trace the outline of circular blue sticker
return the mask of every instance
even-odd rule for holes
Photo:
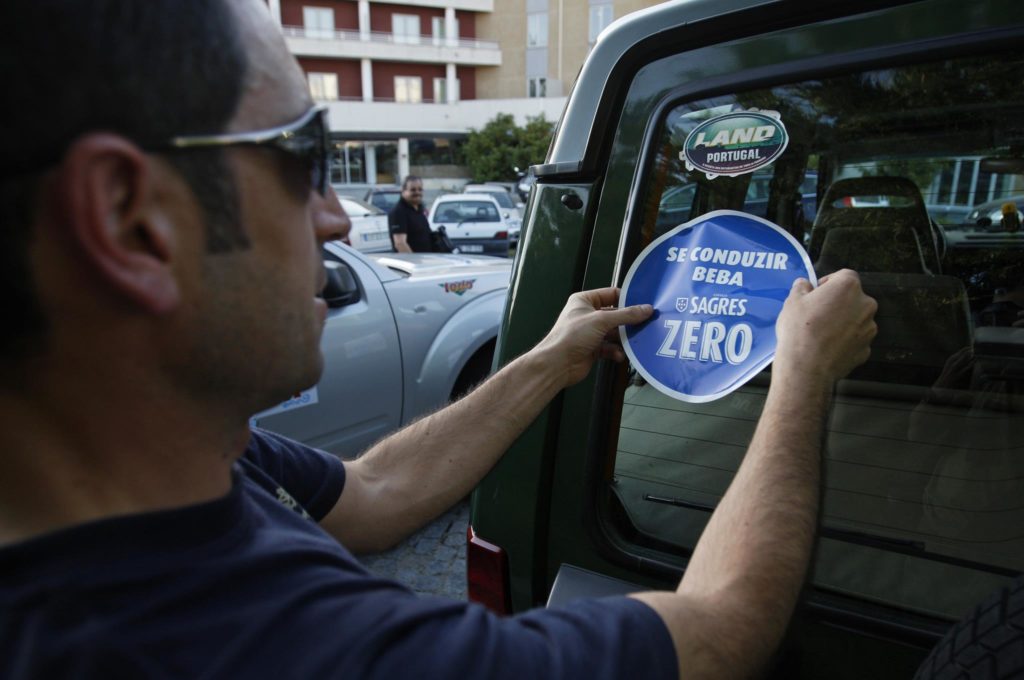
[[[639,255],[625,276],[619,305],[652,304],[655,313],[644,324],[620,327],[623,348],[634,366],[647,381],[664,394],[686,402],[706,402],[725,396],[747,382],[773,360],[776,347],[775,323],[795,279],[804,278],[817,285],[813,267],[803,247],[787,231],[764,219],[730,209],[708,213],[674,228],[647,246]]]

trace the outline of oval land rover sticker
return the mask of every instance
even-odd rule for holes
[[[676,227],[647,246],[636,259],[625,278],[620,297],[620,305],[652,304],[655,314],[643,324],[619,328],[622,345],[634,368],[653,386],[666,395],[687,402],[705,402],[720,398],[739,388],[768,365],[776,354],[775,322],[796,278],[805,278],[816,284],[812,265],[804,249],[790,234],[767,220],[736,211],[720,209]]]
[[[782,154],[788,145],[788,134],[777,111],[748,110],[729,113],[708,120],[694,128],[686,138],[683,151],[679,154],[688,171],[698,170],[704,172],[709,180],[720,175],[733,176],[750,173],[772,162]]]

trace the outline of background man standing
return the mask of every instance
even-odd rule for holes
[[[431,229],[422,205],[423,193],[423,184],[421,178],[411,175],[404,178],[400,199],[388,215],[390,233],[394,252],[432,252]]]

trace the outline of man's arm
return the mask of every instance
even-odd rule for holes
[[[407,234],[403,232],[392,232],[391,235],[392,240],[395,247],[398,252],[402,252],[409,253],[413,252],[407,241]]]
[[[703,533],[676,593],[642,593],[634,596],[654,608],[667,624],[676,648],[682,678],[743,678],[755,675],[768,660],[783,635],[802,586],[815,533],[819,494],[820,446],[833,383],[867,358],[876,329],[873,319],[877,304],[862,292],[857,275],[846,269],[827,278],[817,290],[801,279],[794,287],[777,322],[778,348],[765,408],[743,463]]]
[[[614,310],[619,290],[612,288],[576,293],[570,299],[550,333],[534,349],[513,361],[463,399],[414,423],[374,446],[360,458],[346,463],[346,485],[337,504],[320,524],[354,552],[374,552],[390,547],[443,512],[469,492],[530,423],[560,390],[585,378],[596,358],[624,359],[623,350],[608,337],[619,325],[640,323],[652,313],[649,304]]]

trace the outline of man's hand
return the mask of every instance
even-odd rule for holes
[[[877,309],[877,301],[863,293],[857,273],[847,269],[823,278],[816,289],[805,279],[796,280],[776,324],[778,343],[775,365],[777,370],[790,371],[808,378],[821,380],[830,387],[833,382],[845,376],[855,367],[866,361],[870,354],[870,343],[877,333],[874,315]]]
[[[586,377],[595,361],[600,358],[622,361],[625,356],[618,339],[618,329],[620,325],[640,323],[650,317],[653,311],[651,305],[638,305],[620,309],[616,307],[619,295],[619,288],[605,288],[574,293],[568,300],[553,328],[534,350],[540,356],[544,356],[551,366],[563,373],[563,388],[572,385]]]

